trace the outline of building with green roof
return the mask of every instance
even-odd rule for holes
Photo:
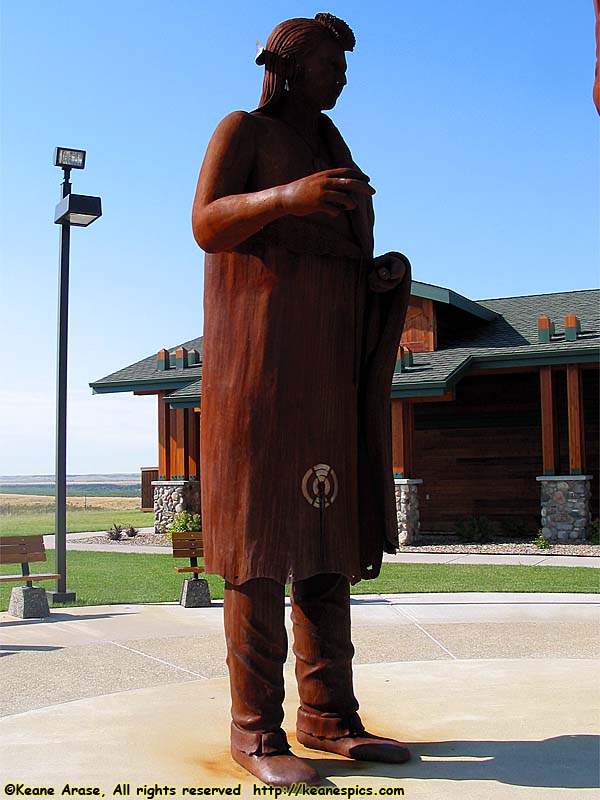
[[[410,543],[420,530],[444,533],[477,516],[505,533],[535,534],[540,527],[550,541],[583,540],[589,527],[592,509],[598,509],[598,382],[600,355],[600,289],[473,301],[449,289],[415,281],[390,392],[398,517],[402,543]],[[90,384],[95,393],[129,392],[158,395],[158,469],[143,474],[145,507],[154,507],[160,526],[174,509],[165,508],[164,498],[174,492],[180,506],[199,503],[199,461],[202,379],[202,336],[158,352]]]

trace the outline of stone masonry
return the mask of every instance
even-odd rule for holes
[[[395,486],[397,517],[399,536],[399,543],[401,546],[411,544],[416,541],[419,532],[420,524],[419,515],[418,486],[424,482],[419,479],[412,479],[394,478]]]
[[[590,502],[590,476],[576,475],[567,476],[543,476],[535,478],[541,485],[541,505],[542,535],[548,542],[559,542],[580,541],[585,540],[591,521]]]
[[[50,616],[50,613],[46,591],[40,587],[16,587],[12,589],[8,611],[9,614],[23,619],[44,618]]]
[[[200,513],[200,485],[199,481],[182,480],[152,481],[154,489],[154,524],[156,533],[164,533],[165,529],[175,514],[184,511],[195,513]]]

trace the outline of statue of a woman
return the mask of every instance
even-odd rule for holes
[[[232,113],[217,126],[202,164],[193,211],[193,230],[198,244],[206,251],[201,453],[203,524],[207,571],[221,574],[226,580],[224,610],[232,702],[231,750],[235,760],[264,782],[276,785],[321,780],[309,762],[292,756],[281,724],[287,639],[284,624],[284,585],[291,582],[292,621],[300,702],[296,737],[305,746],[367,760],[402,762],[410,757],[405,745],[364,732],[352,686],[352,646],[350,638],[349,583],[378,575],[384,550],[395,552],[397,532],[392,472],[389,411],[391,379],[410,290],[410,264],[397,252],[373,259],[373,217],[369,179],[356,165],[339,131],[322,111],[333,108],[346,82],[346,51],[354,49],[354,35],[346,23],[327,13],[313,19],[286,20],[275,28],[256,60],[265,66],[263,92],[257,111]]]

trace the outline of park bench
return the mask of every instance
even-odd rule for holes
[[[173,558],[189,558],[191,565],[183,567],[175,567],[176,573],[193,573],[192,579],[185,579],[182,585],[179,603],[185,607],[199,607],[210,606],[211,601],[208,583],[205,579],[200,579],[199,574],[204,572],[204,568],[198,565],[198,558],[204,555],[202,532],[173,532],[172,536]]]
[[[58,580],[61,576],[54,573],[30,573],[30,563],[45,562],[47,558],[43,538],[40,534],[24,536],[0,536],[0,564],[21,564],[21,574],[5,575],[0,575],[0,582],[13,582],[26,583],[25,587],[14,588],[11,593],[9,608],[9,614],[23,618],[35,618],[49,616],[50,612],[45,591],[38,587],[33,587],[33,582],[48,580]]]

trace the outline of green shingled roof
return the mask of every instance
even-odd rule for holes
[[[436,352],[414,354],[414,364],[401,373],[397,367],[392,383],[392,397],[440,395],[449,391],[470,368],[488,368],[598,361],[600,352],[600,290],[589,290],[472,301],[446,289],[413,281],[413,296],[427,297],[444,306],[447,314],[460,316],[461,323],[454,331],[450,315],[444,338]],[[172,367],[166,371],[159,370],[156,353],[90,384],[95,393],[152,390],[172,390],[165,399],[172,407],[193,407],[200,403],[202,364],[183,369]],[[554,322],[556,333],[549,344],[538,343],[537,318],[546,314]],[[576,342],[566,342],[564,335],[564,317],[573,312],[580,320],[582,331]],[[177,345],[199,351],[202,359],[203,336]],[[168,348],[173,354],[177,348]]]
[[[202,380],[196,380],[185,387],[177,390],[169,394],[164,400],[172,407],[194,407],[199,405],[201,393]]]
[[[131,391],[154,390],[166,390],[185,386],[201,377],[202,371],[201,363],[184,369],[179,369],[172,367],[168,370],[162,370],[158,368],[157,353],[89,384],[95,393],[109,393]],[[166,348],[173,355],[178,347],[197,350],[202,361],[203,337],[198,337],[171,348]]]
[[[392,384],[392,397],[438,395],[448,392],[469,368],[497,368],[526,365],[595,361],[599,361],[600,333],[600,289],[495,299],[477,301],[479,305],[499,315],[491,322],[460,331],[443,343],[443,348],[435,352],[414,354],[413,365],[401,373],[397,368]],[[555,324],[556,334],[548,344],[538,343],[537,318],[546,314]],[[576,342],[566,342],[564,335],[564,317],[573,312],[580,320],[582,332]]]

